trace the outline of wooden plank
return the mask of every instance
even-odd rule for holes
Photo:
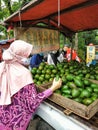
[[[97,111],[98,113],[98,99],[96,100],[91,104],[87,107],[87,114],[90,119]]]
[[[96,80],[88,79],[92,82],[98,84],[98,80]]]
[[[69,115],[73,112],[71,110],[67,109],[63,111],[65,114]]]

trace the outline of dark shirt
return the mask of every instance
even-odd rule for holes
[[[60,56],[61,53],[58,49],[56,53],[50,53],[52,59],[55,65],[58,63],[56,62],[59,62],[57,58]]]
[[[38,67],[41,62],[42,62],[43,58],[44,57],[38,54],[34,54],[31,58],[30,62],[30,66],[31,68],[36,67]]]

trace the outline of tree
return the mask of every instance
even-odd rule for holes
[[[11,5],[11,1],[9,0],[3,0],[4,4],[5,4],[7,9],[8,9],[10,16],[13,12]]]
[[[26,4],[32,0],[19,0],[15,1],[11,0],[0,0],[0,22],[4,21],[4,20],[16,11]],[[5,34],[5,39],[7,35],[6,36],[7,32],[7,31],[5,27],[4,26],[0,26],[0,32],[3,31],[1,32]],[[0,39],[2,39],[2,36],[0,36]],[[4,39],[4,36],[3,37]]]

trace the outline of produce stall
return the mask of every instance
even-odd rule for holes
[[[0,49],[7,49],[10,45],[15,39],[13,38],[11,39],[1,40],[0,43]]]
[[[32,74],[34,75],[34,81],[37,85],[39,91],[45,90],[45,87],[49,87],[50,86],[46,83],[52,81],[55,75],[59,73],[59,76],[62,77],[63,83],[62,92],[58,90],[50,98],[40,105],[40,106],[36,114],[40,116],[57,130],[71,130],[75,129],[80,130],[97,130],[98,128],[98,96],[97,98],[98,92],[98,83],[93,82],[88,79],[98,80],[98,76],[97,72],[98,68],[92,67],[88,69],[86,66],[80,66],[73,68],[71,65],[66,67],[66,65],[63,70],[61,65],[59,65],[58,69],[53,69],[51,65],[51,67],[46,65],[47,71],[42,71],[40,72],[38,68],[37,70],[37,74],[35,77],[35,70],[32,70]],[[90,30],[98,28],[98,1],[96,0],[69,0],[54,0],[56,1],[50,0],[33,0],[28,4],[26,5],[14,14],[7,19],[6,18],[5,23],[9,24],[9,26],[12,25],[16,31],[15,34],[15,38],[17,37],[19,39],[26,40],[34,45],[37,50],[37,52],[46,51],[45,48],[45,44],[48,48],[48,50],[58,49],[58,31],[63,33],[64,35],[69,37],[71,40],[73,35],[77,32],[86,30]],[[49,33],[43,30],[44,41],[43,45],[43,40],[40,31],[39,31],[38,35],[37,33],[33,33],[32,29],[38,30],[34,27],[40,28],[38,27],[43,28],[37,24],[42,23],[47,24],[47,28],[46,26],[42,27],[50,29]],[[50,35],[51,29],[57,30],[53,32],[57,35]],[[44,76],[46,77],[45,78],[46,80],[42,84],[43,79]],[[69,89],[65,90],[65,86],[69,87]],[[44,74],[49,73],[45,76],[45,75],[43,76],[42,77],[42,73]],[[80,96],[78,95],[82,95],[80,99],[76,97]],[[76,93],[77,86],[79,87],[78,91]],[[20,37],[21,32],[19,31],[22,31],[22,37]],[[38,81],[39,74],[40,76],[40,81]],[[32,36],[36,34],[36,38]],[[52,68],[53,76],[52,74],[50,70],[51,70]],[[70,82],[66,85],[67,80],[68,81]],[[75,91],[76,94],[73,93],[72,90]],[[68,76],[69,71],[70,69],[70,75]],[[48,39],[46,39],[46,36],[48,36]],[[55,36],[57,36],[57,39],[55,39]],[[85,91],[85,89],[89,89],[88,90]],[[91,86],[91,89],[88,88]],[[51,47],[51,43],[52,41],[52,45]],[[40,70],[42,69],[40,66]],[[49,71],[48,69],[49,67],[50,69]],[[66,70],[66,74],[65,74],[65,70]],[[74,72],[74,76],[72,75]],[[51,74],[51,79],[50,77]],[[86,78],[87,80],[84,79]]]

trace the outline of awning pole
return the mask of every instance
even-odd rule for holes
[[[21,13],[19,9],[19,17],[20,27],[22,27],[21,17]]]
[[[60,0],[58,0],[58,28],[60,25]]]

